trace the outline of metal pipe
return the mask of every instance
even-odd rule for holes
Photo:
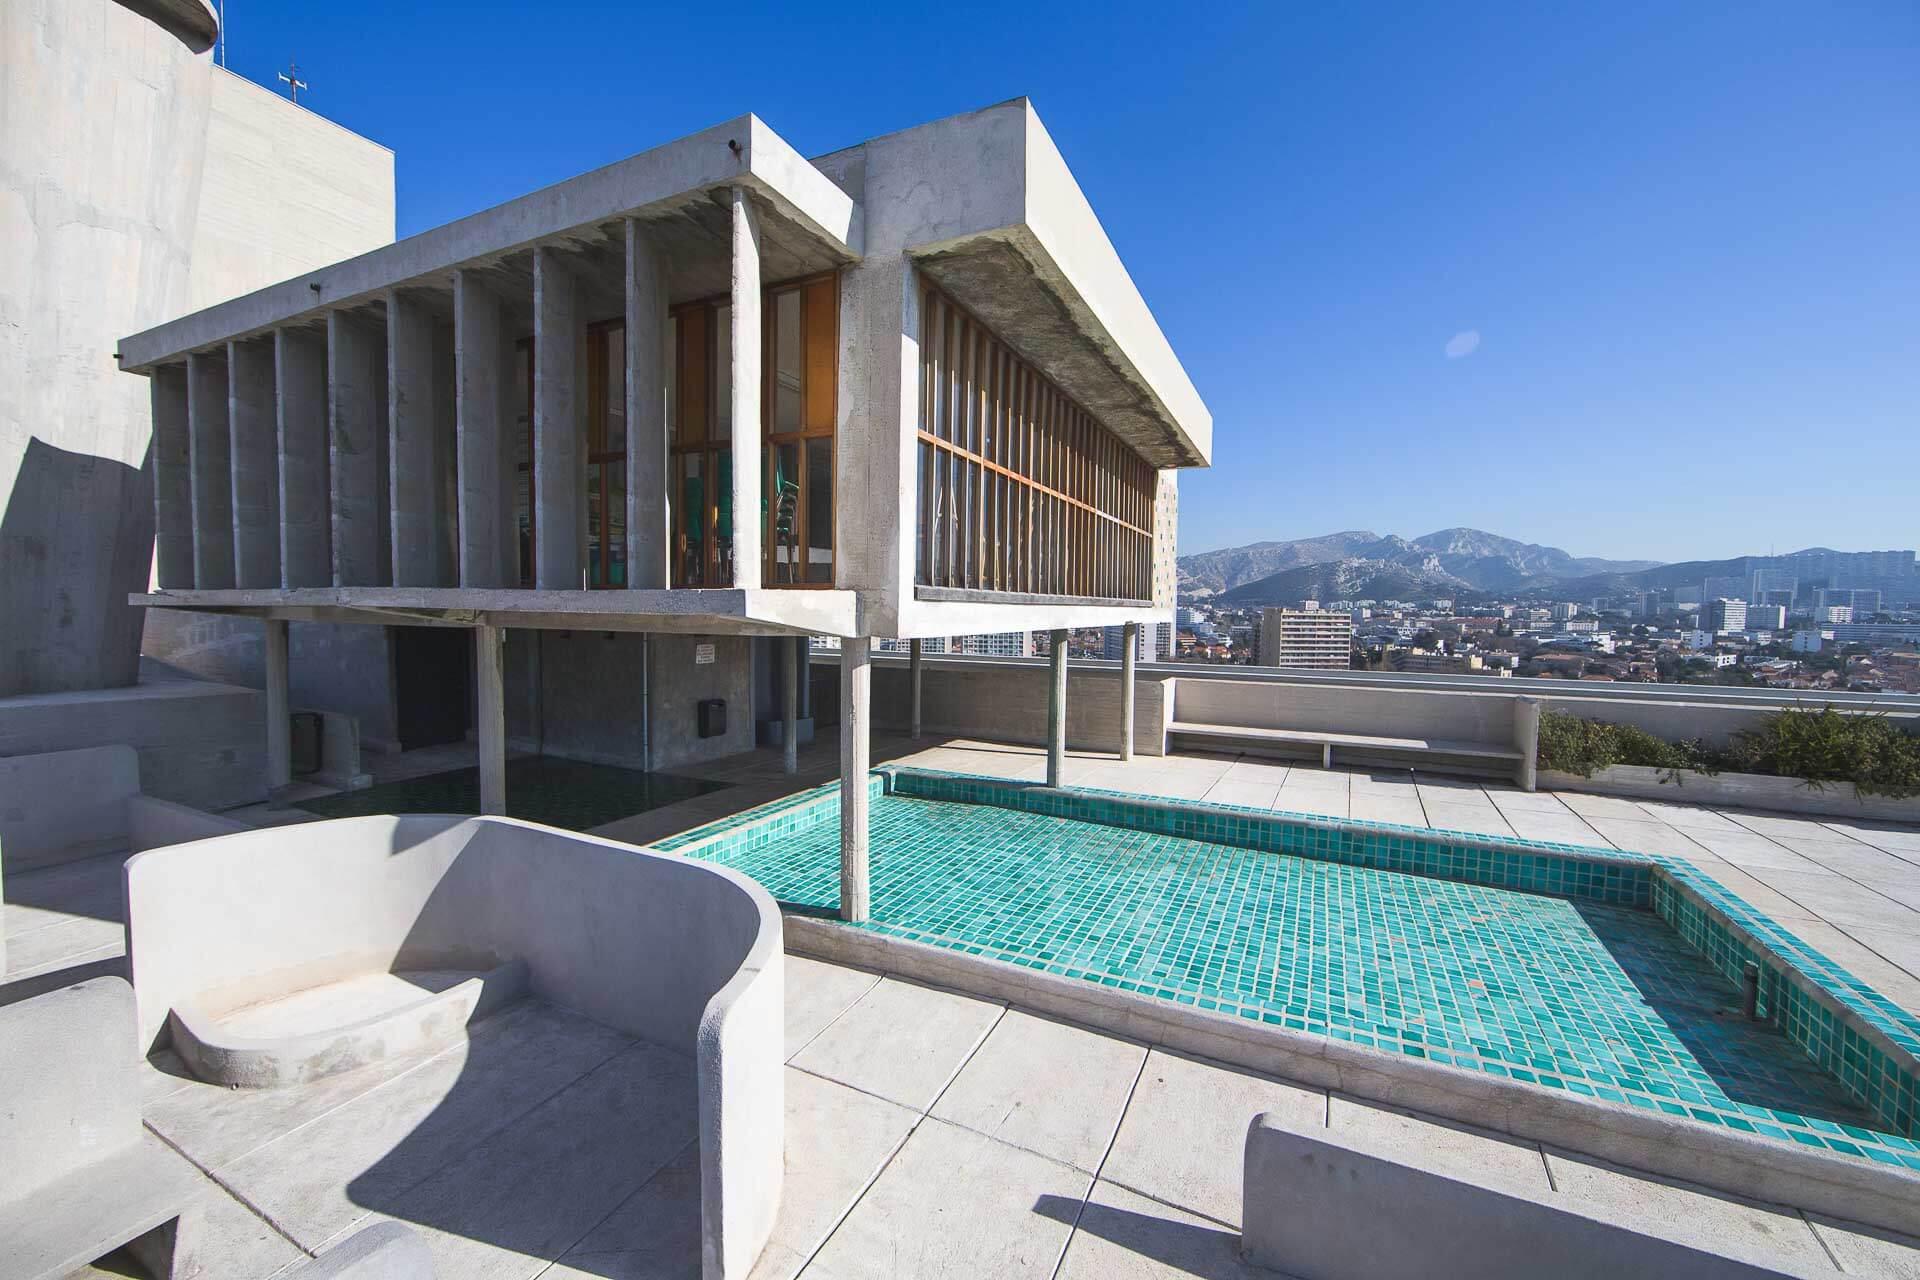
[[[1742,1013],[1749,1020],[1758,1022],[1759,968],[1756,962],[1750,960],[1743,963],[1742,970]]]

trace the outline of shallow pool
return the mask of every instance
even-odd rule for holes
[[[871,802],[872,930],[1223,1013],[1773,1136],[1920,1163],[1920,1145],[1881,1130],[1872,1112],[1774,1025],[1740,1017],[1740,991],[1638,896],[1602,882],[1581,896],[1557,896],[982,804],[886,793]],[[838,799],[827,791],[736,817],[665,843],[686,854],[721,861],[754,876],[788,907],[830,914],[838,908]]]

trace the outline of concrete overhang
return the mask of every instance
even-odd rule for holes
[[[496,281],[527,276],[527,254],[537,246],[569,247],[591,256],[619,243],[621,222],[630,216],[644,222],[672,268],[686,266],[672,282],[675,299],[726,290],[726,259],[730,249],[728,188],[746,186],[760,215],[765,276],[769,281],[841,265],[862,256],[860,216],[854,200],[754,115],[746,115],[492,208],[122,339],[117,353],[123,370],[138,373],[230,340],[259,336],[282,326],[315,323],[331,311],[380,303],[389,288],[447,289],[455,269],[473,269]]]
[[[867,252],[904,251],[925,275],[1150,462],[1162,468],[1210,465],[1212,418],[1030,102],[1019,99],[868,142]]]
[[[856,592],[837,590],[728,589],[622,590],[567,590],[339,587],[335,588],[184,590],[132,594],[130,605],[303,621],[348,622],[382,625],[494,625],[512,628],[762,635],[861,635],[862,613]]]

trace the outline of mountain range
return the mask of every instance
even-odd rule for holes
[[[1233,604],[1285,603],[1305,599],[1413,599],[1452,595],[1515,594],[1549,586],[1563,588],[1592,580],[1596,585],[1589,595],[1632,588],[1618,584],[1645,572],[1681,568],[1652,561],[1576,557],[1558,548],[1529,543],[1459,526],[1411,539],[1365,531],[1344,531],[1307,539],[1264,542],[1179,557],[1179,592],[1186,597],[1212,596]]]

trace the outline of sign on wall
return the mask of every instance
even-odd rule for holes
[[[715,661],[716,646],[712,643],[701,643],[696,645],[694,659],[696,665],[712,665]]]

